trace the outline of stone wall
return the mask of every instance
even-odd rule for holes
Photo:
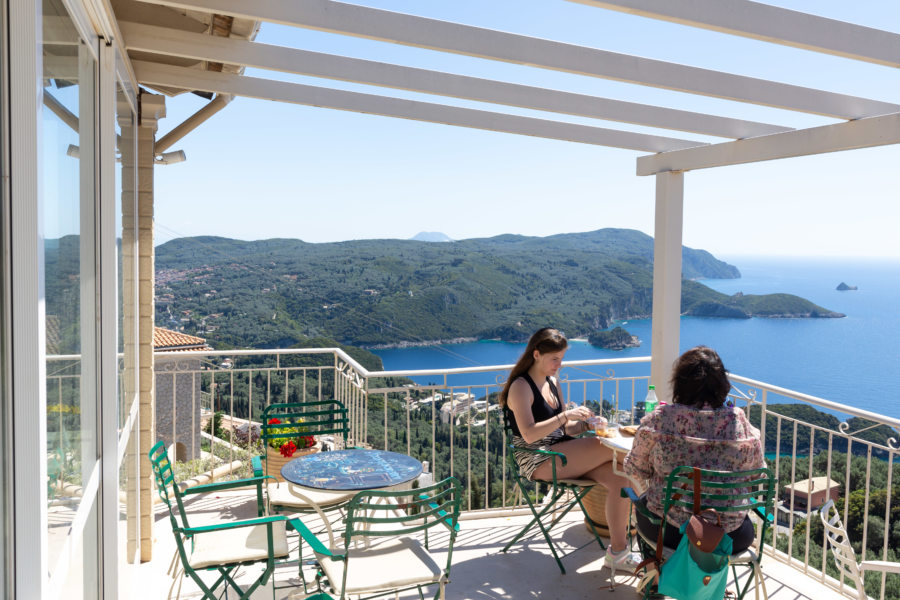
[[[201,390],[200,361],[196,358],[179,358],[176,352],[172,357],[156,356],[155,394],[156,408],[155,413],[157,438],[163,441],[167,447],[176,446],[174,458],[179,461],[192,460],[200,457]]]

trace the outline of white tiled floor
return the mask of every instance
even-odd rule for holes
[[[450,584],[447,589],[447,599],[484,600],[504,599],[517,600],[532,598],[572,600],[606,598],[612,600],[637,598],[633,583],[623,574],[616,575],[619,582],[613,592],[609,590],[608,571],[602,567],[603,552],[594,543],[574,552],[563,560],[569,573],[561,574],[547,548],[538,538],[518,544],[505,554],[500,551],[505,544],[527,521],[523,516],[509,517],[463,518],[454,549]],[[166,574],[176,546],[164,507],[158,504],[152,561],[131,567],[122,575],[130,578],[134,585],[134,598],[175,598],[179,584],[169,593],[174,580]],[[836,600],[844,597],[795,570],[767,557],[762,561],[770,600]],[[187,505],[192,526],[220,520],[233,520],[255,516],[255,501],[246,493],[229,492],[191,499]],[[590,541],[580,513],[571,515],[556,531],[564,547],[571,550]],[[276,574],[277,585],[300,585],[296,565],[279,568]],[[179,598],[194,599],[202,595],[191,579],[182,579]],[[301,586],[277,591],[275,599],[304,598]],[[254,592],[253,599],[271,599],[273,595],[271,584]],[[255,579],[246,570],[237,582],[246,583]],[[444,548],[443,539],[432,540],[436,548]],[[400,598],[419,597],[414,593],[407,593]],[[309,549],[304,547],[304,556],[309,556]],[[296,556],[296,543],[291,554]]]

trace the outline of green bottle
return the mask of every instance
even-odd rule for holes
[[[649,385],[648,392],[644,402],[644,408],[645,414],[649,414],[653,412],[658,405],[658,400],[655,391],[655,385]]]

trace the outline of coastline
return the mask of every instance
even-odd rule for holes
[[[366,350],[373,350],[422,347],[469,343],[483,341],[473,337],[456,337],[456,338],[432,340],[414,341],[403,341],[395,343],[378,344],[370,345],[363,345],[357,346]]]

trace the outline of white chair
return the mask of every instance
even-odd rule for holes
[[[857,562],[856,553],[849,541],[848,535],[832,499],[820,508],[820,517],[826,532],[827,545],[832,551],[836,564],[841,575],[848,577],[856,588],[859,600],[868,600],[865,590],[864,581],[864,575],[866,571],[874,571],[900,574],[900,563],[884,561],[867,561]]]

